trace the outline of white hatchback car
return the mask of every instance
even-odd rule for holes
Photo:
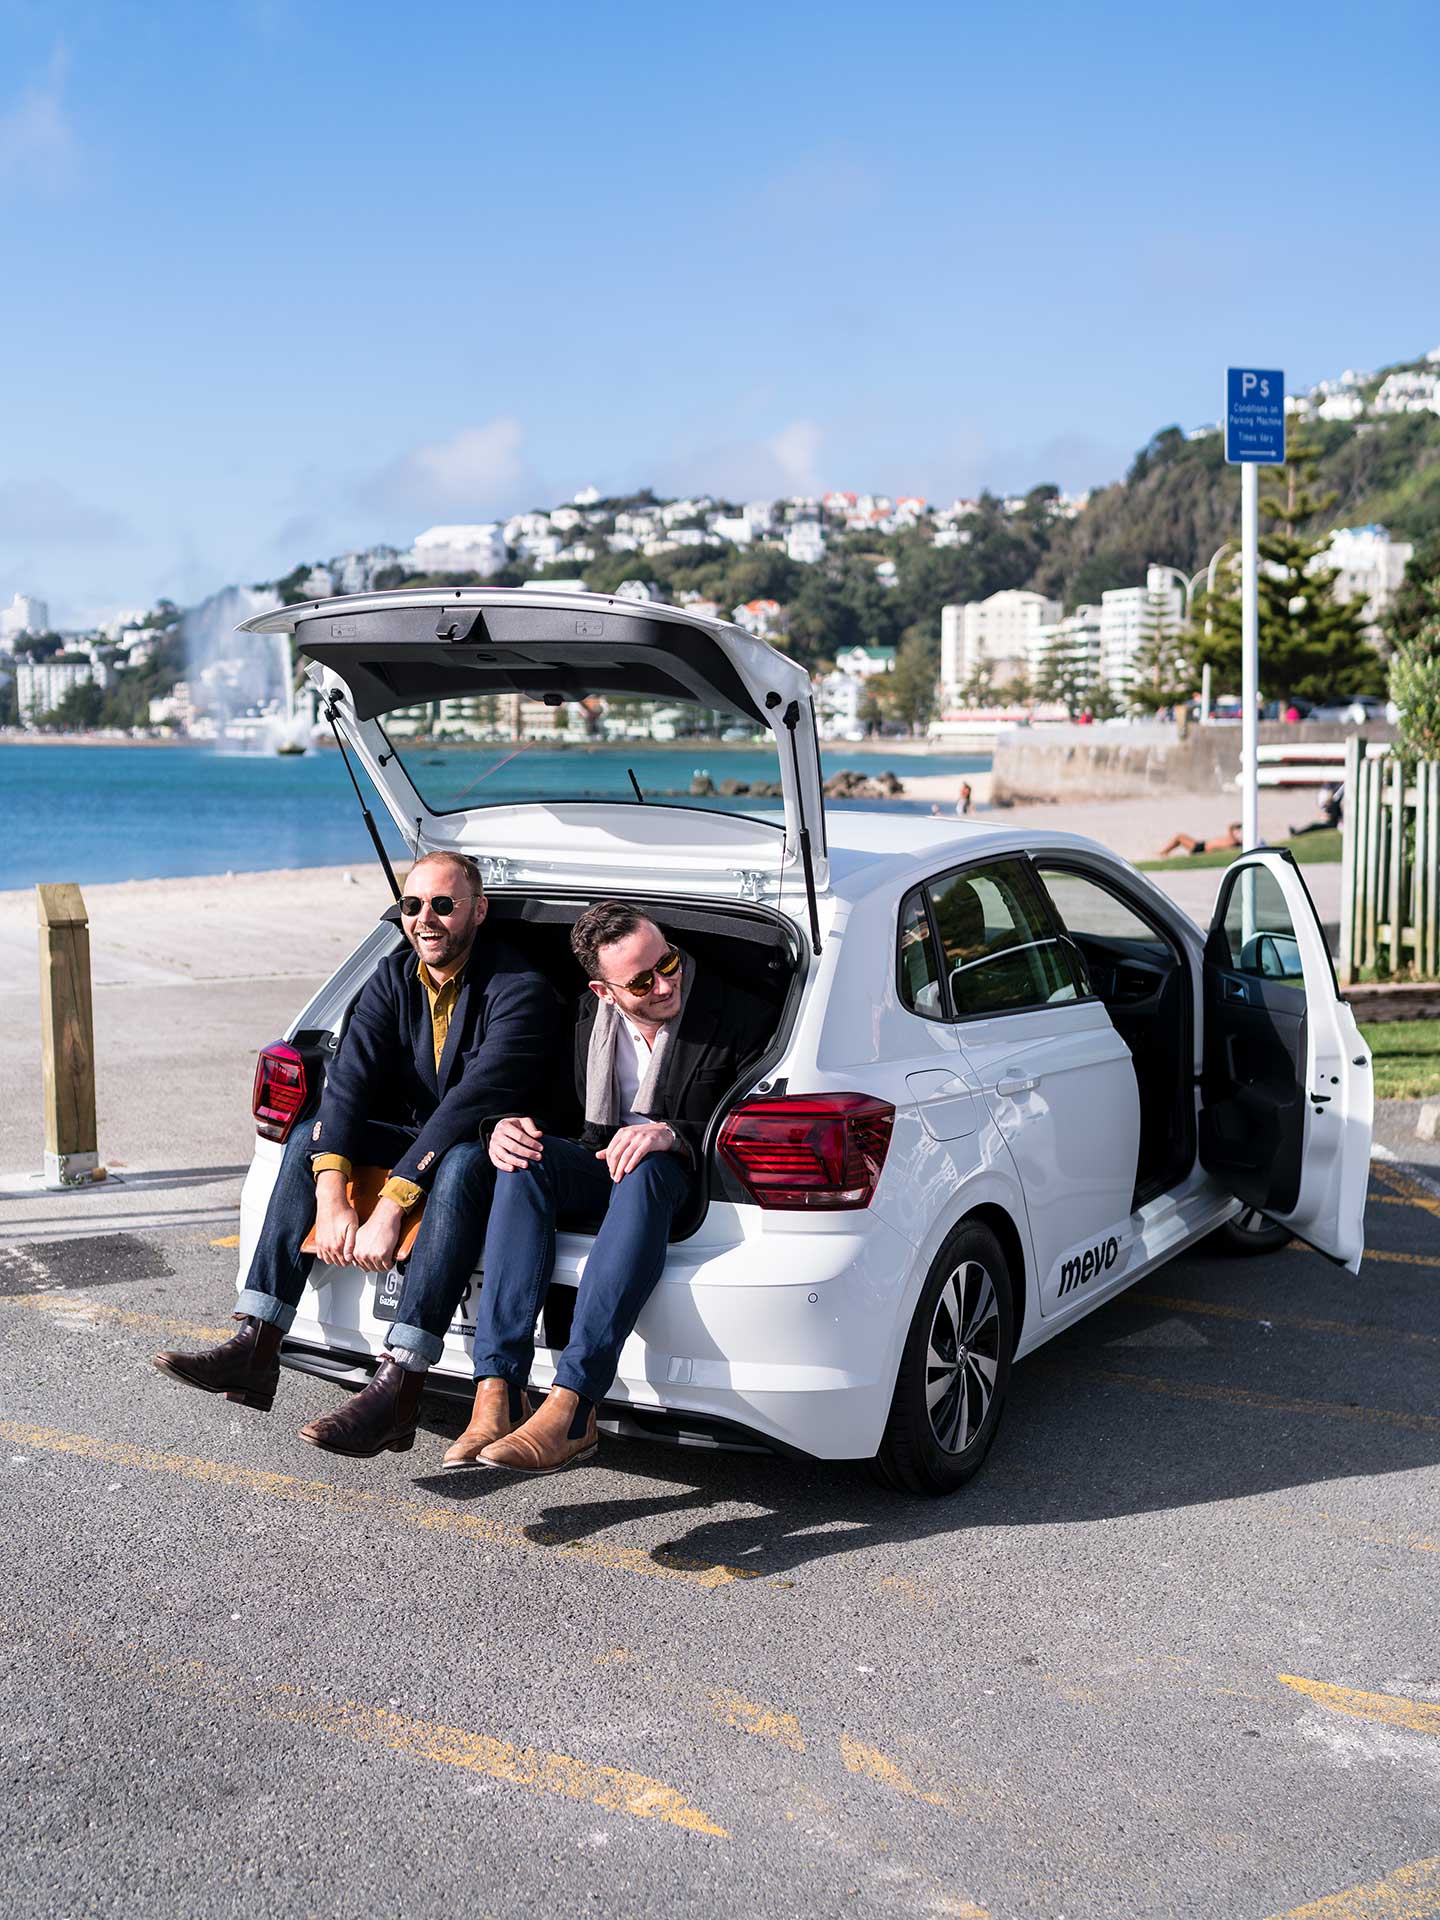
[[[890,1483],[922,1493],[949,1492],[976,1471],[996,1433],[1013,1362],[1216,1229],[1256,1249],[1296,1234],[1353,1271],[1361,1261],[1372,1108],[1369,1054],[1343,1001],[1302,873],[1284,853],[1254,852],[1226,868],[1208,936],[1129,864],[1088,839],[983,820],[824,810],[811,686],[801,666],[733,626],[668,607],[560,592],[427,589],[304,603],[247,622],[250,631],[291,632],[330,720],[413,848],[463,850],[482,862],[494,924],[571,998],[582,990],[567,935],[582,907],[605,895],[639,900],[710,967],[768,998],[775,1012],[771,1049],[741,1084],[717,1091],[697,1208],[677,1224],[664,1273],[624,1351],[601,1424],[706,1445],[756,1445],[827,1459],[871,1458]],[[700,704],[775,735],[784,803],[771,818],[667,805],[562,800],[432,809],[381,724],[384,713],[443,698],[518,692],[556,704],[595,694]],[[260,1139],[242,1197],[241,1286],[289,1129],[313,1106],[359,987],[402,935],[388,914],[259,1061],[254,1099]],[[398,1279],[317,1266],[283,1355],[289,1364],[360,1385],[382,1350]],[[588,1235],[562,1232],[532,1380],[546,1387],[585,1271]],[[470,1298],[466,1298],[430,1385],[469,1394]]]

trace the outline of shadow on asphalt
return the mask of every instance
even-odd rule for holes
[[[1120,1297],[1016,1367],[1004,1422],[986,1467],[964,1490],[940,1500],[881,1489],[863,1465],[695,1450],[603,1436],[597,1461],[543,1483],[506,1474],[433,1475],[418,1483],[429,1493],[464,1504],[542,1485],[555,1495],[525,1530],[539,1544],[568,1544],[616,1529],[673,1517],[675,1529],[652,1557],[683,1568],[726,1566],[768,1577],[860,1548],[1032,1525],[1076,1525],[1313,1487],[1352,1477],[1409,1472],[1440,1460],[1440,1417],[1435,1384],[1440,1345],[1440,1293],[1424,1268],[1378,1273],[1369,1290],[1308,1252],[1251,1262],[1192,1259],[1155,1276],[1168,1297],[1186,1296],[1190,1313],[1150,1299],[1144,1285]],[[464,1415],[442,1423],[458,1433]]]

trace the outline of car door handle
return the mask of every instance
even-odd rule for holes
[[[1038,1084],[1039,1076],[1026,1077],[1016,1070],[1007,1070],[996,1081],[995,1092],[1002,1097],[1016,1097],[1034,1090]]]

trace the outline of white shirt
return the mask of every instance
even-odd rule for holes
[[[623,1033],[616,1036],[614,1063],[616,1107],[620,1116],[619,1125],[648,1124],[653,1117],[636,1112],[633,1105],[642,1079],[649,1066],[652,1051],[650,1043],[638,1027],[622,1011],[621,1016]]]

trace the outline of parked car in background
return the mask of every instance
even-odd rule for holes
[[[1313,721],[1330,723],[1357,724],[1393,720],[1395,716],[1388,703],[1377,697],[1361,695],[1319,705],[1311,709],[1308,718]]]
[[[1372,1105],[1368,1053],[1337,985],[1303,875],[1286,853],[1250,852],[1224,871],[1208,936],[1135,868],[1090,839],[987,819],[930,819],[875,810],[826,814],[810,681],[800,665],[735,627],[671,607],[561,592],[423,589],[303,603],[246,622],[247,631],[291,633],[321,704],[413,849],[465,851],[482,863],[493,926],[573,999],[584,989],[567,944],[573,919],[597,898],[636,899],[696,960],[768,1001],[774,1022],[768,1052],[734,1085],[715,1085],[695,1206],[676,1221],[667,1266],[623,1352],[602,1425],[696,1444],[760,1446],[827,1459],[866,1458],[897,1489],[945,1494],[976,1472],[995,1437],[1014,1363],[1210,1234],[1251,1251],[1298,1234],[1353,1271],[1361,1261]],[[435,698],[515,692],[566,703],[597,693],[722,709],[775,742],[784,797],[781,817],[641,803],[559,800],[433,807],[421,791],[430,775],[385,733],[384,715]],[[259,1139],[243,1192],[239,1284],[244,1278],[288,1135],[313,1110],[360,987],[403,938],[392,909],[259,1057],[254,1099]],[[317,1265],[282,1357],[289,1365],[361,1385],[379,1356],[398,1293],[397,1277]],[[549,1386],[592,1242],[582,1223],[570,1224],[541,1319],[533,1384]],[[430,1383],[469,1396],[475,1276]]]

